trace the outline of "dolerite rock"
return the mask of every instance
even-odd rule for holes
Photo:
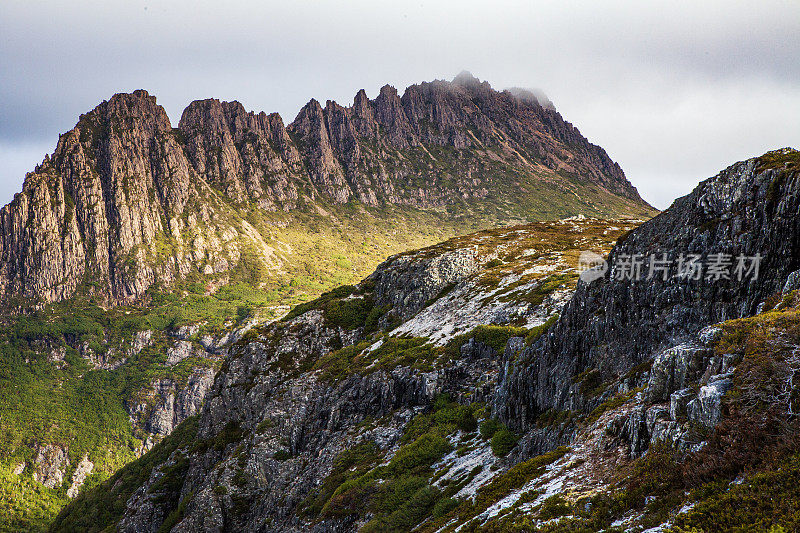
[[[690,389],[681,389],[670,394],[670,418],[674,420],[681,418],[686,417],[687,413],[686,409],[689,401],[694,395]]]
[[[641,456],[656,442],[670,443],[681,451],[695,451],[707,444],[698,436],[706,434],[716,426],[723,416],[723,396],[733,385],[733,373],[736,365],[742,359],[740,355],[716,353],[717,344],[721,336],[721,327],[714,325],[705,328],[682,344],[660,352],[654,358],[651,369],[641,392],[633,400],[633,408],[617,416],[608,427],[607,437],[618,444],[622,441],[628,448],[632,459]]]
[[[133,273],[124,267],[123,260],[138,246],[151,243],[157,234],[165,232],[162,204],[151,199],[158,198],[169,206],[167,212],[174,215],[181,214],[187,198],[189,170],[181,148],[172,135],[167,114],[144,90],[131,94],[117,95],[83,117],[74,129],[60,137],[55,153],[26,178],[23,190],[0,214],[2,225],[0,288],[6,297],[17,294],[27,297],[54,300],[69,297],[86,274],[110,285],[107,289],[112,295],[122,297],[141,294],[154,280],[156,273],[140,252],[130,257],[140,267]],[[170,172],[151,164],[152,160],[164,161]],[[174,271],[165,270],[159,273],[167,279],[174,276]]]
[[[375,115],[377,124],[383,128],[386,132],[386,137],[390,144],[397,148],[406,148],[419,142],[413,134],[407,117],[403,109],[402,103],[395,88],[389,85],[386,85],[381,88],[378,96],[375,101]]]
[[[420,260],[414,255],[402,255],[391,258],[377,268],[376,272],[372,277],[376,286],[376,302],[380,305],[390,306],[400,319],[406,320],[418,312],[430,300],[436,297],[444,290],[467,278],[478,270],[478,262],[475,253],[470,250],[460,249]]]
[[[330,101],[323,107],[312,99],[286,128],[280,115],[247,112],[241,103],[209,99],[192,102],[182,114],[178,127],[173,129],[164,109],[145,90],[116,95],[82,117],[74,128],[61,136],[54,153],[27,176],[22,192],[0,212],[0,299],[4,304],[24,297],[34,302],[66,300],[80,290],[113,305],[140,300],[156,281],[166,286],[192,273],[207,275],[228,271],[238,264],[243,248],[264,247],[230,204],[252,203],[264,210],[312,210],[353,201],[376,207],[393,204],[429,209],[453,205],[479,207],[490,199],[517,206],[521,174],[530,180],[564,185],[564,199],[575,196],[564,175],[579,176],[604,198],[623,198],[630,208],[642,213],[650,210],[616,164],[598,147],[590,143],[549,104],[542,106],[536,97],[497,91],[465,73],[452,82],[438,80],[409,87],[402,96],[387,84],[373,101],[360,90],[349,108]],[[510,219],[536,215],[532,213],[513,214]]]
[[[783,288],[782,291],[783,294],[787,294],[792,291],[800,288],[800,270],[793,272],[788,276]]]
[[[653,403],[667,400],[670,396],[671,392],[686,387],[690,383],[699,379],[711,354],[711,349],[691,343],[686,343],[668,349],[655,356],[651,370],[645,394],[646,401]]]
[[[164,436],[170,434],[175,427],[187,418],[196,414],[200,411],[206,394],[210,389],[213,383],[215,373],[213,368],[195,367],[184,383],[180,383],[174,379],[167,378],[155,380],[151,385],[150,389],[146,389],[139,394],[145,397],[130,403],[128,409],[131,419],[135,426],[152,435]]]
[[[363,376],[356,374],[335,384],[320,380],[315,373],[297,373],[303,361],[328,353],[334,348],[355,341],[357,337],[327,324],[319,311],[311,311],[279,327],[280,335],[273,345],[268,336],[238,347],[217,379],[203,409],[197,439],[213,439],[232,423],[252,437],[246,451],[234,458],[227,450],[210,449],[191,458],[184,486],[195,493],[184,518],[174,531],[227,530],[257,530],[268,522],[275,531],[305,531],[309,526],[297,523],[296,510],[308,493],[329,471],[336,456],[354,443],[348,438],[349,432],[368,417],[389,417],[390,422],[362,436],[389,448],[399,440],[405,426],[415,412],[414,407],[428,404],[445,387],[445,379],[437,374],[422,374],[403,368]],[[120,531],[156,531],[163,520],[165,504],[149,489],[159,476],[156,472],[147,484],[128,500],[128,510],[119,525]],[[231,493],[250,502],[246,512],[231,510],[231,498],[224,495],[218,487],[224,487]],[[285,354],[292,354],[292,359],[284,362]],[[317,530],[328,531],[323,523]],[[250,480],[243,486],[239,478]]]
[[[338,203],[344,203],[349,199],[351,192],[344,179],[344,171],[335,155],[329,139],[325,116],[319,102],[312,100],[302,108],[296,119],[289,127],[289,132],[294,135],[305,148],[303,154],[308,162],[308,167],[311,181],[318,190]]]
[[[53,489],[61,486],[64,480],[65,473],[70,464],[66,448],[62,446],[52,444],[48,444],[37,447],[35,456],[33,460],[33,478],[48,488]]]
[[[248,197],[256,199],[263,208],[275,210],[279,205],[288,208],[294,207],[299,197],[299,181],[303,171],[300,155],[291,140],[279,115],[247,112],[239,102],[221,102],[215,99],[194,101],[184,110],[179,125],[188,158],[195,172],[221,187],[229,197],[238,200]]]
[[[230,220],[215,219],[213,206],[191,206],[193,212],[184,217],[187,202],[196,201],[199,183],[190,177],[191,167],[185,156],[180,136],[174,133],[164,110],[145,90],[128,94],[118,94],[82,117],[74,129],[60,137],[55,153],[28,175],[21,193],[0,212],[0,293],[4,302],[19,296],[36,301],[54,301],[72,297],[80,286],[113,304],[140,299],[156,280],[166,285],[208,261],[215,265],[235,263],[239,256],[238,244],[234,239],[222,240],[216,234],[238,235]],[[153,242],[173,242],[171,254],[160,256]],[[182,235],[196,231],[205,227],[204,237],[185,242]]]
[[[552,408],[584,411],[597,404],[579,392],[572,378],[589,369],[599,369],[603,382],[622,375],[664,349],[686,342],[704,326],[755,313],[761,301],[781,291],[791,273],[800,268],[800,180],[791,160],[797,159],[797,150],[785,149],[732,165],[715,177],[704,181],[690,194],[675,201],[671,207],[618,241],[609,258],[611,267],[604,277],[588,285],[580,282],[574,298],[567,305],[557,324],[534,345],[522,351],[515,365],[502,377],[495,410],[504,421],[517,428],[528,427],[540,413]],[[638,254],[645,258],[670,253],[675,263],[681,254],[701,254],[705,262],[710,254],[730,254],[735,267],[737,256],[762,256],[758,276],[748,275],[713,281],[707,279],[689,280],[671,276],[664,280],[659,274],[648,280],[646,264],[642,280],[618,279],[618,260]],[[668,400],[669,391],[682,387],[683,375],[697,367],[691,348],[676,348],[655,358],[653,380],[650,399]],[[711,420],[704,414],[700,417],[707,422]]]
[[[701,386],[697,398],[688,403],[687,408],[688,419],[707,429],[712,429],[717,423],[721,416],[722,399],[724,395],[732,386],[732,374],[714,375],[708,384]]]
[[[93,463],[89,461],[87,456],[84,456],[77,466],[72,476],[72,483],[67,491],[67,496],[70,498],[75,498],[78,494],[85,480],[91,473],[94,467]]]

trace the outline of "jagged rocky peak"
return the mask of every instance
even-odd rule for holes
[[[330,140],[346,131],[349,143],[334,143],[333,154],[345,169],[345,174],[364,174],[361,153],[365,151],[362,139],[391,151],[431,145],[454,148],[458,150],[484,150],[491,145],[506,148],[509,161],[521,157],[529,167],[573,173],[627,198],[640,201],[638,194],[626,179],[620,167],[610,159],[603,149],[588,142],[573,125],[563,120],[549,99],[539,91],[521,89],[499,92],[494,90],[488,82],[480,80],[464,71],[452,81],[438,80],[408,86],[401,97],[395,86],[384,85],[374,100],[370,100],[362,89],[358,92],[351,107],[346,108],[336,105],[314,108],[315,113],[323,113]],[[308,120],[308,105],[294,121],[290,129],[304,131]]]
[[[546,109],[552,111],[556,111],[555,104],[548,98],[544,92],[539,89],[532,89],[516,87],[512,87],[505,90],[520,100],[531,103],[536,103]]]
[[[481,81],[470,72],[466,70],[462,70],[458,75],[456,75],[452,81],[453,84],[464,87],[476,87],[481,85]],[[488,82],[484,80],[485,87],[491,88]]]
[[[94,110],[81,116],[76,127],[79,131],[86,131],[98,126],[118,126],[114,133],[118,133],[125,127],[146,132],[150,135],[171,130],[171,126],[168,116],[162,106],[158,105],[156,97],[149,94],[146,90],[140,89],[129,93],[119,93],[98,105]],[[104,124],[104,122],[115,122],[115,124]]]
[[[274,209],[277,202],[286,202],[290,207],[298,197],[297,187],[290,179],[301,172],[300,155],[292,142],[280,116],[276,113],[271,114],[248,112],[239,101],[221,102],[215,98],[192,102],[184,111],[178,127],[184,139],[186,152],[196,173],[221,187],[230,198],[241,201],[248,197],[255,198],[262,207]]]
[[[376,132],[375,112],[367,95],[365,89],[360,89],[354,98],[354,102],[352,108],[352,120],[358,134],[363,137],[371,138],[375,136]]]
[[[2,210],[2,241],[0,245],[0,284],[6,298],[16,295],[33,299],[56,300],[70,296],[87,274],[95,277],[112,298],[137,297],[153,281],[155,274],[142,253],[127,256],[137,246],[152,242],[156,235],[168,230],[163,224],[182,211],[188,198],[189,168],[180,145],[171,133],[172,129],[165,111],[146,91],[140,90],[130,94],[118,94],[81,117],[75,128],[61,136],[53,156],[26,178],[22,193]],[[134,275],[120,271],[121,264],[129,259],[141,269]]]
[[[85,289],[112,304],[138,300],[156,280],[169,284],[193,271],[220,273],[237,266],[243,233],[255,238],[223,204],[251,204],[262,210],[328,212],[328,208],[354,200],[366,206],[398,205],[437,210],[455,204],[494,221],[539,219],[544,203],[532,194],[543,182],[549,191],[546,209],[562,205],[564,214],[640,215],[652,212],[614,162],[553,110],[493,89],[486,83],[461,75],[452,82],[438,80],[409,86],[401,97],[395,88],[386,84],[372,101],[360,90],[349,108],[328,100],[324,108],[312,99],[287,127],[278,114],[248,112],[239,101],[195,100],[184,110],[177,128],[173,128],[165,111],[145,90],[116,95],[81,117],[74,129],[60,136],[56,151],[27,177],[22,193],[0,213],[0,285],[5,301],[19,296],[32,302],[64,300]],[[212,239],[185,238],[198,232],[207,233]],[[167,253],[155,253],[153,242],[162,243]],[[584,188],[576,194],[574,176],[579,176]],[[520,202],[519,190],[532,197]]]

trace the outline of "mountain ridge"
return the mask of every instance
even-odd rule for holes
[[[0,211],[0,289],[6,304],[60,301],[82,293],[111,305],[141,300],[156,282],[168,285],[192,275],[221,275],[236,268],[246,250],[253,250],[267,269],[279,269],[282,261],[271,250],[279,246],[246,219],[258,219],[264,226],[292,224],[291,217],[300,212],[335,216],[351,204],[376,209],[394,206],[436,213],[447,220],[472,216],[485,221],[484,226],[571,214],[648,216],[654,212],[640,197],[617,164],[551,108],[544,108],[534,99],[494,91],[488,83],[459,76],[454,82],[434,81],[408,87],[402,97],[388,84],[373,101],[359,90],[351,107],[311,100],[287,127],[278,114],[247,112],[240,103],[208,99],[191,102],[174,129],[165,111],[146,90],[117,94],[80,118],[75,128],[60,136],[55,152],[26,177],[22,192]]]
[[[372,100],[359,90],[351,106],[310,101],[287,126],[278,114],[250,113],[239,103],[208,99],[191,102],[176,125],[147,90],[116,94],[80,117],[75,127],[60,136],[55,150],[26,177],[22,192],[0,211],[0,421],[0,529],[41,529],[70,498],[102,481],[164,439],[185,420],[196,414],[230,350],[253,326],[280,318],[293,306],[364,278],[388,257],[484,229],[576,215],[649,218],[655,211],[641,200],[613,162],[534,95],[502,93],[473,78],[462,76],[455,82],[438,81],[411,86],[402,97],[388,85]],[[548,224],[545,247],[559,247],[558,222]],[[414,298],[415,309],[438,294],[433,285]],[[529,304],[505,302],[497,313],[517,313]],[[398,311],[413,304],[385,301]],[[596,237],[605,244],[618,228]],[[386,324],[399,318],[391,313],[380,318]],[[490,241],[507,232],[487,233]]]

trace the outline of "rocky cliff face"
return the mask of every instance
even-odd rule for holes
[[[22,192],[0,212],[0,291],[5,304],[61,300],[80,294],[94,295],[112,304],[140,300],[153,284],[167,285],[191,275],[208,275],[233,270],[247,249],[269,259],[272,251],[235,206],[251,206],[266,212],[328,212],[322,207],[356,201],[366,206],[401,205],[430,209],[458,203],[494,212],[496,205],[515,205],[521,186],[528,195],[539,194],[530,183],[547,184],[556,196],[550,203],[569,211],[601,209],[616,215],[652,212],[602,149],[588,142],[549,105],[542,107],[536,98],[495,91],[488,84],[463,74],[452,82],[438,81],[410,86],[402,97],[389,85],[372,101],[360,90],[350,108],[329,101],[324,108],[313,99],[286,128],[279,115],[247,112],[239,102],[195,101],[185,110],[177,128],[173,128],[163,108],[145,91],[116,95],[82,117],[75,128],[61,136],[54,153],[27,176]],[[496,220],[544,217],[540,207],[521,208],[520,212],[492,215]],[[584,205],[569,204],[584,193]]]
[[[781,291],[792,273],[800,269],[800,183],[795,163],[797,151],[786,149],[732,165],[715,177],[702,182],[690,195],[677,200],[670,208],[621,239],[608,259],[610,267],[603,278],[588,285],[582,283],[560,320],[539,343],[526,349],[503,378],[496,410],[504,420],[521,428],[529,426],[542,412],[553,409],[582,411],[592,406],[592,401],[582,394],[573,378],[585,372],[596,371],[601,382],[615,379],[660,351],[690,340],[703,326],[754,314],[762,302]],[[703,270],[700,279],[676,277],[680,254],[686,258],[695,253],[706,266],[714,260],[714,254],[726,254],[730,279],[708,279],[714,272]],[[761,256],[758,275],[736,275],[737,257]],[[649,280],[649,258],[663,259],[663,253],[671,257],[672,266],[665,280],[660,270]],[[643,259],[641,280],[625,279],[633,256]]]
[[[27,177],[23,190],[2,212],[2,238],[0,242],[0,288],[7,303],[18,297],[39,301],[57,301],[73,296],[79,289],[103,296],[114,303],[141,298],[156,281],[167,284],[207,261],[212,269],[227,270],[238,257],[238,247],[230,241],[238,233],[233,221],[219,218],[214,201],[198,202],[198,198],[211,194],[208,185],[193,174],[177,135],[173,132],[166,113],[146,91],[137,91],[132,94],[120,94],[83,116],[75,128],[60,137],[56,151]],[[202,232],[204,225],[211,225],[213,232]]]

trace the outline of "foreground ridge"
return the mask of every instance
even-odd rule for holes
[[[483,232],[391,258],[358,285],[343,287],[294,309],[280,322],[253,330],[238,342],[220,371],[198,417],[190,419],[158,447],[102,485],[78,498],[59,515],[52,530],[69,530],[91,522],[124,530],[207,531],[271,529],[277,531],[592,531],[676,526],[707,531],[750,527],[796,529],[800,521],[793,508],[798,500],[797,386],[800,290],[799,151],[784,149],[732,165],[647,223],[576,219]],[[763,257],[760,274],[728,279],[634,278],[617,275],[621,257],[664,253]],[[607,260],[612,267],[597,279],[578,281],[577,266],[581,249],[605,255],[615,239]]]

